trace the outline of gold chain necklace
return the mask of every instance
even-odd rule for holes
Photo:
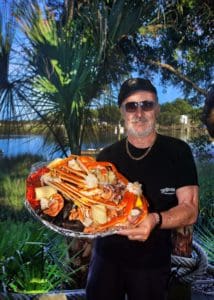
[[[129,148],[128,142],[128,138],[126,138],[126,151],[129,157],[134,160],[138,160],[137,161],[142,159],[147,156],[150,151],[152,148],[156,140],[156,137],[155,139],[151,146],[148,148],[144,154],[138,157],[133,156],[130,151]]]

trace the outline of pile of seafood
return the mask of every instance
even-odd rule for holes
[[[128,222],[128,216],[133,216],[135,221],[133,226],[136,226],[144,219],[148,212],[148,203],[142,192],[141,185],[137,182],[131,183],[121,174],[117,170],[113,164],[109,162],[97,162],[93,157],[85,156],[72,155],[67,158],[62,159],[58,158],[44,166],[39,168],[34,172],[29,175],[26,181],[26,202],[38,217],[57,226],[73,231],[79,231],[85,234],[95,234],[105,232],[110,232],[119,228],[127,227]]]

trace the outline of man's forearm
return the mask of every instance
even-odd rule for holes
[[[196,208],[186,204],[181,204],[167,211],[165,211],[161,213],[162,217],[162,223],[161,228],[166,229],[170,228],[174,228],[181,227],[194,224],[197,221],[198,211]]]
[[[178,205],[168,210],[161,213],[162,217],[162,223],[161,228],[172,228],[181,227],[193,224],[197,221],[198,213],[198,186],[186,186],[188,187],[180,188],[177,192],[178,201],[179,201]]]

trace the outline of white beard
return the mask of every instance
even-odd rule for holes
[[[150,122],[145,118],[133,118],[132,120],[127,123],[125,120],[125,123],[127,135],[137,138],[141,138],[149,136],[150,134],[154,132],[155,128],[155,122]],[[142,122],[145,126],[146,123],[146,128],[142,128],[141,130],[136,130],[134,126],[131,125],[136,123],[138,122]]]

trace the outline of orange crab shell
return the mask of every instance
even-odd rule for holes
[[[29,203],[33,209],[36,209],[40,207],[40,201],[35,198],[35,188],[41,186],[40,177],[44,174],[50,171],[49,170],[46,166],[39,169],[34,173],[30,174],[27,178],[26,183],[26,198]]]
[[[43,213],[52,217],[53,217],[57,216],[59,212],[63,209],[64,205],[64,198],[59,194],[58,193],[54,194],[51,198],[52,198],[52,204],[51,202],[50,207],[44,210],[43,209]]]

